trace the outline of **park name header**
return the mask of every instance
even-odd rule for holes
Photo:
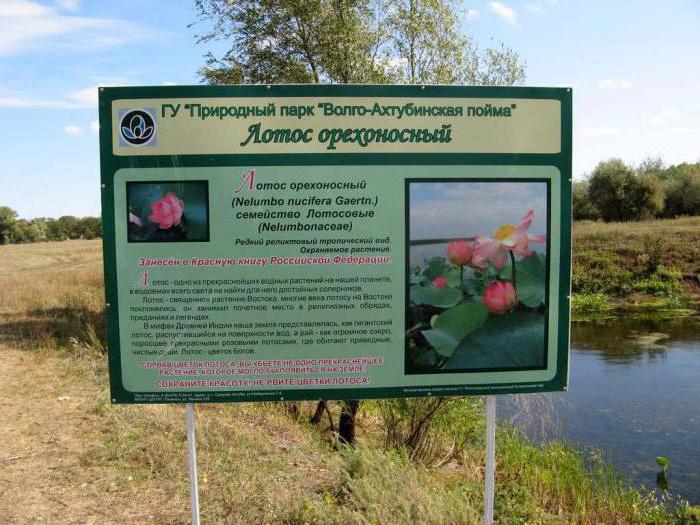
[[[212,154],[366,153],[477,153],[556,154],[561,151],[561,103],[554,99],[491,98],[381,97],[277,97],[261,98],[206,97],[200,98],[119,99],[112,102],[112,137],[113,153],[118,156]],[[153,138],[147,143],[134,146],[120,135],[132,111],[145,112],[154,119]]]

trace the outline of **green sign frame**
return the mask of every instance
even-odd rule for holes
[[[571,251],[571,205],[572,91],[565,88],[355,85],[273,85],[269,86],[211,86],[107,87],[99,89],[101,180],[106,307],[110,385],[112,403],[171,403],[390,398],[447,395],[451,396],[540,392],[565,390],[568,382]],[[233,167],[252,166],[274,168],[290,166],[317,168],[331,167],[340,173],[351,168],[394,167],[418,171],[414,181],[427,180],[419,174],[421,166],[435,166],[452,175],[456,169],[476,167],[488,174],[507,167],[506,176],[479,178],[472,175],[468,181],[539,181],[547,186],[547,297],[556,297],[556,310],[547,316],[554,343],[545,348],[546,367],[551,373],[547,379],[527,380],[527,367],[517,369],[525,373],[515,381],[478,381],[479,374],[493,371],[486,368],[468,372],[452,372],[441,370],[421,375],[420,382],[396,386],[373,386],[338,388],[276,388],[241,390],[217,389],[179,389],[162,392],[128,389],[130,371],[124,368],[126,346],[120,326],[126,322],[126,314],[119,309],[133,285],[120,280],[120,249],[126,224],[116,208],[124,205],[122,177],[133,181],[138,170],[150,170],[146,182],[162,181],[161,169],[191,170],[194,182],[198,171],[223,169]],[[433,100],[457,99],[485,101],[497,108],[500,100],[555,101],[559,106],[558,149],[544,152],[518,151],[516,146],[512,152],[475,151],[431,152],[409,146],[400,152],[369,148],[361,152],[308,150],[301,147],[298,152],[258,150],[254,153],[196,152],[173,153],[145,148],[126,152],[115,135],[119,124],[115,105],[137,100],[133,107],[143,107],[140,101],[193,99],[210,101],[215,104],[222,99],[252,100],[333,99],[337,97],[344,100],[391,99],[411,100],[428,104]],[[404,259],[393,262],[403,272],[410,272],[408,231],[409,221],[406,208],[403,244]],[[537,134],[538,115],[533,112],[528,133]],[[536,176],[534,167],[552,170],[546,178]],[[410,185],[406,182],[396,189],[408,199]],[[557,205],[553,207],[550,193],[553,182],[557,189]],[[450,384],[441,381],[447,374],[455,379]],[[556,265],[551,261],[550,248],[556,251]],[[410,291],[406,283],[403,302],[407,302]],[[402,333],[407,329],[405,314],[398,315],[404,322]],[[206,217],[214,225],[218,217]],[[463,180],[450,175],[445,180]],[[240,124],[246,128],[252,121],[245,121]],[[547,362],[547,351],[553,358]],[[499,373],[511,370],[503,367]]]

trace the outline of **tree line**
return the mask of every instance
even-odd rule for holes
[[[618,159],[613,158],[599,163],[593,171],[581,181],[574,182],[572,190],[573,218],[577,220],[630,221],[700,215],[700,162],[666,166],[660,158],[648,158],[635,168]]]
[[[101,238],[101,217],[88,217],[62,216],[57,219],[51,218],[36,218],[28,220],[18,218],[17,212],[11,208],[4,206],[0,206],[0,244],[14,244],[53,241],[61,241],[71,239],[94,239]]]

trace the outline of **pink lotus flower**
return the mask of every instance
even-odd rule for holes
[[[143,226],[142,222],[139,217],[134,214],[130,212],[129,212],[128,216],[129,220],[129,222],[141,227]]]
[[[159,229],[167,229],[180,223],[184,207],[184,201],[179,198],[173,192],[169,192],[166,196],[159,200],[150,204],[152,212],[148,217],[150,221],[158,224]]]
[[[441,276],[436,278],[435,278],[432,283],[433,286],[437,288],[441,288],[447,286],[448,282],[446,278]]]
[[[511,283],[507,281],[498,281],[488,287],[482,297],[483,304],[491,313],[500,315],[514,308],[518,303],[518,301],[515,289]]]
[[[471,256],[472,258],[473,247],[472,243],[464,240],[457,240],[449,243],[446,248],[446,254],[449,261],[456,266],[464,266],[470,263]]]
[[[533,254],[529,247],[529,242],[546,243],[546,235],[537,235],[527,233],[534,217],[534,211],[530,209],[517,225],[507,224],[498,227],[493,234],[493,238],[481,236],[476,237],[472,261],[473,265],[479,268],[485,268],[487,262],[491,261],[495,268],[499,269],[503,267],[506,262],[509,251],[513,251],[516,255],[526,257]]]

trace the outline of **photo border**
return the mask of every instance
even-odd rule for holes
[[[404,275],[405,297],[405,309],[404,324],[408,327],[408,306],[410,298],[410,285],[408,277],[410,273],[410,184],[415,183],[449,183],[453,182],[468,183],[472,182],[479,183],[544,183],[546,187],[546,201],[547,227],[545,289],[545,303],[546,311],[544,327],[544,353],[542,366],[524,367],[507,367],[437,370],[425,372],[409,371],[406,347],[407,343],[404,337],[404,375],[417,376],[452,374],[462,374],[496,372],[531,371],[547,370],[549,346],[550,302],[551,235],[551,178],[514,178],[505,176],[501,178],[490,177],[460,178],[441,177],[437,178],[404,178],[404,213],[405,227],[404,231],[405,257]]]
[[[129,189],[131,185],[150,184],[168,184],[181,182],[184,183],[204,183],[205,187],[207,220],[207,232],[206,239],[193,239],[171,240],[133,240],[129,238],[128,225],[128,219],[126,225],[128,230],[125,233],[126,242],[129,244],[138,244],[143,243],[150,244],[175,243],[173,244],[186,243],[210,242],[211,236],[210,202],[209,185],[209,180],[204,179],[202,180],[163,180],[125,181],[125,187],[126,217],[128,218],[129,213]]]

